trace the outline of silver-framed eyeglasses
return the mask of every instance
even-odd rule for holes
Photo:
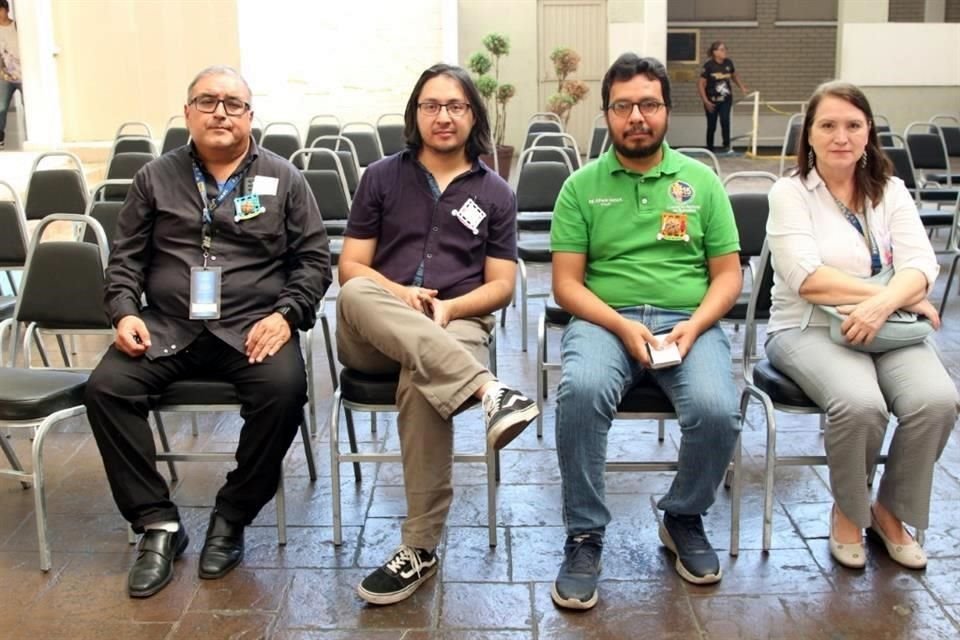
[[[246,113],[251,108],[250,104],[238,98],[232,97],[228,97],[221,99],[215,96],[205,94],[194,97],[189,103],[200,112],[205,113],[215,113],[219,105],[223,104],[226,115],[231,116],[240,116]]]
[[[662,108],[666,106],[665,103],[650,99],[637,102],[628,101],[624,100],[616,101],[609,105],[608,109],[619,117],[627,117],[632,114],[634,107],[639,108],[640,113],[645,116],[653,116]]]
[[[431,117],[439,115],[441,108],[445,108],[450,117],[457,118],[461,118],[469,111],[471,107],[469,103],[463,102],[450,102],[446,103],[428,102],[422,102],[417,105],[418,109],[424,114]]]

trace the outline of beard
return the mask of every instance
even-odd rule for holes
[[[647,127],[634,127],[624,132],[623,137],[613,137],[613,146],[618,153],[625,157],[635,159],[641,159],[648,158],[656,154],[661,147],[667,131],[665,126],[663,130],[650,144],[637,146],[627,146],[624,141],[627,135],[638,132],[651,133],[654,131]]]

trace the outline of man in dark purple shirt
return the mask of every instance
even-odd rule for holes
[[[407,149],[371,165],[364,174],[350,213],[339,268],[341,290],[338,299],[337,339],[339,358],[348,367],[370,373],[399,372],[397,402],[408,514],[402,528],[402,543],[383,566],[369,575],[358,587],[359,596],[374,604],[391,604],[407,598],[438,569],[437,548],[452,498],[453,414],[480,399],[485,412],[488,445],[500,449],[518,435],[538,413],[535,402],[500,383],[484,365],[496,310],[510,303],[516,276],[516,199],[509,186],[478,158],[490,149],[490,128],[483,102],[468,74],[462,68],[439,64],[423,72],[404,111]]]

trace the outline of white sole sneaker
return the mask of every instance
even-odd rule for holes
[[[558,606],[569,609],[586,610],[593,608],[598,603],[598,590],[595,590],[590,600],[584,601],[572,598],[568,599],[561,597],[556,589],[556,584],[554,583],[551,588],[551,597],[554,603]]]
[[[411,596],[419,587],[436,573],[438,562],[427,571],[417,580],[408,585],[403,589],[398,591],[387,593],[376,593],[368,591],[363,588],[362,584],[357,586],[357,592],[360,597],[367,602],[378,605],[388,605],[403,601]]]
[[[718,569],[717,574],[707,574],[703,576],[696,576],[688,571],[681,561],[675,544],[665,526],[662,523],[659,528],[659,537],[661,541],[675,556],[675,569],[680,576],[685,580],[694,584],[714,584],[718,582],[722,579],[722,569]]]
[[[528,425],[539,415],[539,410],[536,404],[532,404],[523,409],[511,412],[489,426],[487,434],[487,442],[495,451],[503,448],[523,432]]]

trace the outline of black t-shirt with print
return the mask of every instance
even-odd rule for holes
[[[731,81],[735,68],[732,60],[728,58],[721,63],[716,62],[712,57],[704,63],[701,77],[706,78],[706,93],[709,100],[714,103],[726,101],[732,99],[732,85]]]

